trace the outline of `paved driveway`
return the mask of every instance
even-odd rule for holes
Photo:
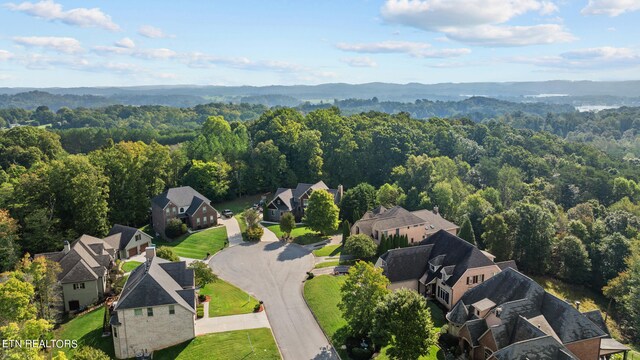
[[[313,256],[309,251],[298,245],[264,241],[256,243],[246,243],[225,249],[214,256],[209,264],[221,278],[232,283],[255,296],[260,300],[264,301],[268,318],[277,342],[285,360],[333,359],[337,358],[302,297],[302,282],[306,276],[305,272],[313,267]]]
[[[235,217],[227,218],[223,217],[219,219],[219,223],[226,227],[227,235],[229,243],[229,247],[230,247],[244,243],[243,242],[242,236],[238,222]]]

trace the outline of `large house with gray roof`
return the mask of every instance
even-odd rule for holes
[[[278,188],[273,198],[266,204],[264,214],[264,220],[278,222],[283,214],[290,212],[295,216],[297,223],[303,219],[305,210],[312,192],[316,190],[325,190],[334,196],[335,203],[339,204],[343,195],[343,188],[340,184],[337,189],[330,189],[322,180],[314,184],[300,183],[294,189],[288,188]]]
[[[218,212],[213,207],[210,200],[200,193],[189,186],[183,186],[181,187],[171,188],[152,199],[152,225],[155,232],[160,236],[165,237],[165,228],[170,220],[176,218],[180,220],[191,229],[201,229],[217,225],[218,221]]]
[[[580,360],[590,360],[607,359],[614,353],[626,353],[628,348],[612,339],[599,311],[582,313],[572,305],[550,294],[534,281],[515,270],[508,268],[465,293],[446,316],[449,323],[449,333],[458,337],[461,350],[472,360],[488,359],[505,360],[517,359]]]
[[[383,235],[386,236],[398,235],[402,236],[406,235],[410,244],[414,244],[424,240],[429,236],[436,233],[440,230],[444,230],[456,236],[459,229],[457,225],[445,219],[441,216],[436,207],[433,211],[427,210],[420,210],[411,212],[399,206],[395,206],[388,209],[382,206],[380,206],[366,213],[362,218],[354,223],[351,229],[351,234],[366,234],[373,238],[376,243],[379,243]]]
[[[187,268],[186,262],[171,262],[155,256],[155,247],[151,246],[145,249],[146,262],[133,270],[126,282],[118,299],[114,304],[111,313],[110,322],[112,329],[112,336],[116,358],[121,359],[131,358],[146,354],[187,341],[195,337],[196,301],[196,296],[194,270]]]
[[[145,233],[139,229],[132,227],[117,224],[112,227],[104,241],[110,245],[115,251],[115,255],[116,259],[126,259],[140,254],[144,252],[146,248],[152,245],[152,237]]]
[[[422,241],[418,245],[389,250],[377,259],[376,266],[383,269],[383,273],[391,282],[390,289],[406,288],[415,290],[424,296],[433,298],[445,307],[449,309],[469,290],[493,277],[505,268],[517,266],[513,261],[495,263],[493,255],[479,249],[475,246],[444,230],[440,230]]]
[[[78,311],[101,300],[108,289],[108,275],[114,264],[115,249],[101,239],[87,235],[83,235],[71,244],[65,240],[63,250],[56,252],[37,254],[33,257],[44,257],[59,264],[61,268],[58,278],[62,288],[62,293],[65,311]]]

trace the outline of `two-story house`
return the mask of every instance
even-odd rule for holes
[[[210,200],[189,186],[181,186],[183,187],[171,188],[151,200],[152,221],[152,225],[155,232],[160,236],[165,237],[165,229],[169,221],[175,218],[179,219],[190,228],[195,229],[205,228],[217,225],[218,221],[218,212],[213,207]]]
[[[115,253],[117,259],[127,259],[133,256],[135,256],[144,252],[146,248],[152,244],[152,237],[137,228],[117,224],[112,227],[107,236],[103,240],[116,250]]]
[[[590,360],[609,359],[612,354],[626,353],[629,349],[610,337],[605,323],[599,311],[591,311],[583,314],[571,304],[558,298],[547,292],[533,280],[513,269],[508,268],[465,293],[446,316],[449,323],[449,333],[459,338],[459,345],[468,358],[474,360],[497,359],[495,360],[527,359]]]
[[[388,236],[396,235],[407,236],[410,244],[414,244],[424,240],[429,236],[436,233],[440,230],[444,230],[456,236],[459,228],[456,224],[448,221],[441,216],[436,207],[433,211],[427,210],[420,210],[411,212],[399,206],[395,206],[389,209],[380,206],[364,214],[362,218],[354,223],[351,229],[351,234],[366,234],[373,238],[376,243],[379,243],[383,235]]]
[[[482,283],[498,273],[506,267],[515,267],[515,263],[511,261],[499,263],[494,263],[494,257],[490,254],[480,250],[475,246],[444,230],[440,230],[423,241],[418,245],[389,250],[377,260],[376,266],[382,268],[384,274],[391,281],[390,289],[406,288],[413,289],[425,296],[433,298],[449,309],[470,289]]]
[[[278,222],[283,214],[289,212],[295,216],[297,222],[300,222],[304,216],[304,212],[308,204],[308,200],[314,190],[325,190],[334,196],[334,200],[337,205],[339,204],[343,195],[343,188],[340,184],[337,189],[330,189],[322,180],[314,184],[299,183],[295,189],[287,188],[278,188],[273,198],[266,204],[264,214],[264,220]]]
[[[151,246],[145,249],[146,262],[133,270],[126,282],[118,299],[114,304],[110,319],[115,354],[118,359],[132,358],[181,343],[189,340],[195,337],[196,299],[194,271],[186,267],[186,262],[170,262],[155,256],[155,247]]]
[[[108,290],[108,274],[114,263],[115,250],[107,243],[100,239],[87,235],[83,235],[71,244],[66,240],[62,251],[38,254],[33,257],[43,257],[59,263],[61,268],[58,278],[62,288],[62,294],[65,311],[76,311],[95,303],[102,299]]]

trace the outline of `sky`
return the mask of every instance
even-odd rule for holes
[[[165,85],[274,85],[383,82],[398,83],[491,82],[556,80],[640,80],[640,0],[310,0],[148,1],[91,0],[79,1],[54,0],[4,2],[0,1],[0,87],[55,87]]]

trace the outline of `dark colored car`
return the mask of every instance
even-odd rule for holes
[[[224,210],[223,210],[222,214],[224,217],[229,218],[233,217],[234,214],[233,213],[230,209],[226,209]]]

